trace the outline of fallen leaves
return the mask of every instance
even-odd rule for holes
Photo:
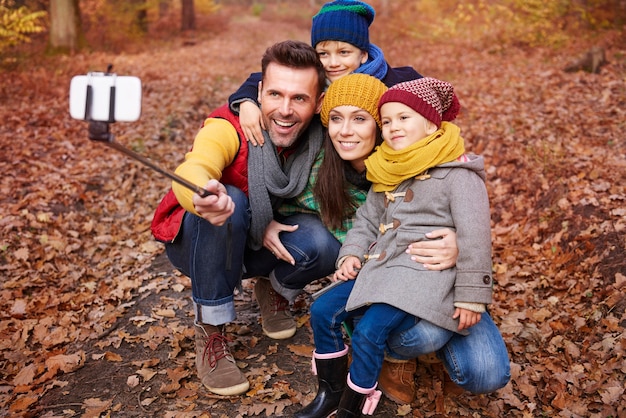
[[[70,77],[113,59],[119,72],[139,75],[145,83],[144,114],[141,123],[113,126],[120,143],[142,145],[142,151],[167,168],[174,168],[181,159],[204,115],[221,103],[258,64],[252,51],[260,51],[260,35],[270,44],[274,33],[296,33],[308,40],[307,28],[259,20],[246,23],[259,31],[233,23],[233,31],[255,34],[248,39],[211,38],[186,49],[157,50],[135,55],[84,54],[2,77],[0,112],[0,169],[7,174],[0,179],[0,348],[3,373],[0,383],[0,408],[14,415],[44,415],[40,401],[52,392],[70,391],[77,401],[53,410],[85,416],[114,416],[132,405],[148,417],[160,409],[165,417],[186,417],[231,416],[284,415],[313,398],[316,383],[309,366],[312,353],[306,302],[299,307],[298,334],[307,333],[298,343],[267,343],[261,334],[253,332],[256,317],[231,325],[227,331],[237,339],[232,352],[252,383],[249,393],[235,399],[209,395],[194,375],[193,329],[190,324],[189,280],[178,274],[160,271],[150,265],[164,248],[150,237],[149,226],[155,204],[169,187],[168,180],[86,138],[86,125],[69,119],[65,101],[59,99],[60,86],[68,86]],[[458,120],[469,150],[485,155],[492,208],[495,287],[491,311],[505,339],[511,358],[511,383],[494,394],[442,398],[440,376],[420,368],[418,399],[410,406],[391,406],[390,415],[431,417],[442,411],[450,416],[521,417],[549,416],[601,418],[624,415],[626,375],[626,262],[625,155],[622,120],[626,120],[623,47],[607,36],[609,63],[598,75],[559,72],[568,51],[510,49],[494,53],[454,42],[438,45],[421,44],[377,27],[394,38],[382,45],[387,58],[395,65],[413,65],[422,73],[451,79],[464,107]],[[94,364],[104,375],[77,382],[77,375]],[[242,297],[241,313],[250,311],[253,302]],[[279,361],[288,358],[297,368],[281,367]],[[110,390],[95,395],[82,386]],[[148,301],[150,308],[140,311],[138,305]]]
[[[189,369],[180,367],[179,368],[166,370],[167,376],[170,381],[169,383],[161,385],[159,389],[159,393],[166,395],[174,393],[181,387],[181,380],[189,376],[191,372]]]
[[[112,404],[112,400],[102,400],[99,398],[90,398],[84,401],[85,412],[83,415],[84,418],[100,418],[102,413],[106,412],[110,408]]]
[[[9,405],[9,411],[14,414],[20,414],[27,410],[34,404],[39,400],[39,396],[35,395],[27,395],[23,396],[17,396],[14,402]]]
[[[313,347],[310,345],[298,345],[290,344],[287,346],[290,351],[291,352],[296,355],[301,356],[308,358],[312,358],[313,352]]]
[[[48,374],[55,375],[58,371],[62,371],[64,373],[69,373],[74,371],[83,366],[85,362],[85,353],[81,351],[81,352],[75,354],[67,355],[61,354],[52,356],[45,360],[45,364]]]
[[[147,368],[142,368],[144,369],[137,370],[136,373],[140,376],[141,376],[144,382],[146,382],[153,378],[156,374],[158,372],[153,369]]]

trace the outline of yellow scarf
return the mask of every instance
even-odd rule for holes
[[[392,191],[402,182],[418,175],[428,169],[447,162],[453,161],[465,153],[464,140],[460,135],[460,129],[457,125],[447,122],[442,122],[441,128],[429,136],[402,150],[393,150],[384,141],[365,162],[367,170],[367,179],[373,183],[373,190],[377,192]]]

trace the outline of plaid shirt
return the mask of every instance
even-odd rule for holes
[[[308,183],[302,193],[296,197],[283,202],[278,211],[281,215],[286,216],[292,215],[298,213],[309,213],[319,215],[320,211],[319,204],[314,197],[313,192],[313,188],[316,181],[321,163],[323,160],[324,153],[322,149],[318,155],[312,167]],[[352,226],[354,219],[353,217],[344,220],[343,224],[341,229],[334,229],[330,231],[341,244],[345,240],[347,232]],[[349,194],[353,197],[358,206],[364,203],[367,194],[367,190],[362,190],[351,184],[346,181],[346,186],[349,190]]]

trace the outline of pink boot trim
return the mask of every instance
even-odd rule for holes
[[[317,371],[316,366],[315,359],[332,359],[342,357],[348,353],[348,346],[344,345],[344,349],[338,352],[323,354],[319,354],[314,351],[313,354],[311,362],[313,375],[317,375]]]
[[[347,381],[347,385],[353,390],[358,393],[362,394],[367,395],[361,412],[365,415],[372,415],[374,412],[378,404],[382,394],[382,391],[376,390],[377,384],[376,384],[371,388],[368,389],[359,387],[352,382],[350,378],[350,374],[348,373]]]

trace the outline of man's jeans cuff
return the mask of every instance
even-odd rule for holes
[[[235,306],[233,300],[224,304],[213,306],[202,305],[194,301],[194,309],[196,322],[206,324],[217,326],[222,325],[235,320],[236,316]]]

